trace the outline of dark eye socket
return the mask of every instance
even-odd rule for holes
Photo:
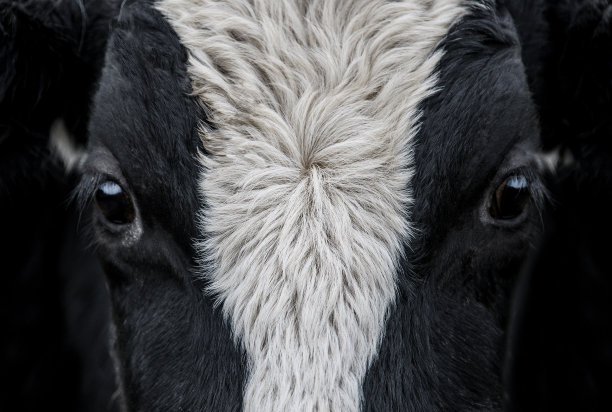
[[[529,182],[526,176],[521,174],[513,174],[505,179],[503,183],[495,190],[493,194],[489,211],[490,215],[495,219],[502,220],[508,220],[515,219],[523,213],[529,203],[530,195],[530,188]]]
[[[96,190],[94,197],[97,207],[104,216],[106,220],[114,224],[123,225],[133,222],[135,217],[134,207],[131,198],[123,188],[117,183],[111,180],[107,180],[100,184]]]

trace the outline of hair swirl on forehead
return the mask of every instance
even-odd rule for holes
[[[361,383],[383,333],[387,309],[394,299],[397,267],[411,234],[410,217],[411,142],[419,127],[419,104],[436,90],[435,68],[443,51],[436,49],[452,24],[465,13],[458,1],[398,2],[356,0],[352,1],[212,1],[166,0],[157,6],[168,18],[189,52],[189,68],[194,94],[205,109],[212,127],[202,127],[201,136],[205,150],[201,190],[208,207],[202,212],[202,239],[206,239],[199,247],[210,285],[248,356],[250,371],[243,407],[248,410],[358,410],[361,400]]]

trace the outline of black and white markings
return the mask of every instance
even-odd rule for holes
[[[244,402],[245,410],[357,410],[362,400],[361,384],[383,334],[387,312],[395,297],[397,267],[412,232],[408,211],[411,203],[412,140],[419,126],[419,104],[436,89],[436,66],[443,52],[435,48],[465,11],[459,1],[415,2],[357,1],[256,1],[198,2],[186,0],[169,0],[158,3],[190,53],[188,70],[194,90],[214,127],[202,129],[201,136],[206,153],[200,191],[206,201],[202,229],[206,241],[200,245],[200,254],[212,270],[209,290],[219,296],[234,332],[249,356],[250,372]]]

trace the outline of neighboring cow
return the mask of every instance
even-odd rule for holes
[[[88,144],[84,155],[66,147],[66,138],[55,134],[53,140],[82,176],[75,196],[89,218],[94,242],[109,287],[122,401],[128,410],[492,410],[527,407],[533,400],[519,384],[531,370],[531,331],[527,312],[540,292],[535,281],[551,240],[546,238],[542,253],[533,257],[546,217],[562,228],[562,210],[547,212],[546,169],[540,147],[562,144],[579,157],[584,144],[576,139],[586,127],[597,127],[602,141],[611,134],[605,109],[610,107],[610,6],[600,1],[549,6],[543,2],[331,0],[201,0],[163,0],[155,2],[77,3],[83,18],[74,33],[57,37],[60,45],[73,47],[61,64],[74,70],[76,62],[105,63],[92,69],[76,92],[96,94],[81,110],[58,110],[52,102],[73,102],[60,92],[48,99],[43,124],[49,128],[54,117],[63,118],[69,132]],[[573,33],[562,24],[578,9],[600,24],[583,31],[600,33],[601,40],[585,59],[600,53],[591,77],[602,83],[599,90],[550,74],[582,25]],[[15,80],[20,74],[2,75],[0,101],[9,106],[22,88]],[[29,1],[6,7],[2,22],[28,21]],[[573,99],[593,102],[595,108],[567,116],[563,103]],[[27,50],[6,47],[4,56],[27,56]],[[511,294],[522,272],[524,276],[512,311]],[[59,3],[54,12],[74,11],[75,3]],[[553,202],[568,191],[552,189]],[[88,117],[86,137],[78,116]],[[501,373],[507,352],[506,384]],[[597,170],[609,170],[606,156]],[[563,395],[543,386],[540,393]],[[607,146],[593,145],[597,157]],[[561,137],[561,125],[572,130]],[[568,36],[559,47],[553,41]]]
[[[61,133],[63,123],[81,143],[85,143],[89,106],[104,55],[105,41],[109,31],[109,19],[99,15],[105,6],[100,2],[91,2],[87,13],[77,1],[2,1],[0,5],[0,233],[2,237],[2,284],[0,288],[0,319],[2,323],[0,342],[0,411],[36,411],[59,408],[63,411],[107,411],[118,405],[112,398],[116,390],[107,324],[110,320],[109,299],[105,286],[103,274],[91,250],[87,250],[85,237],[77,233],[77,212],[67,202],[78,178],[75,173],[66,176],[63,165],[51,156],[49,134],[51,127]],[[95,3],[96,13],[90,8]]]

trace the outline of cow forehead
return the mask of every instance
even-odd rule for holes
[[[322,1],[231,0],[227,1],[163,0],[156,4],[172,25],[189,53],[188,70],[194,93],[207,114],[207,124],[201,127],[200,136],[203,144],[201,190],[207,206],[201,210],[203,242],[198,247],[205,264],[210,287],[222,303],[223,309],[248,356],[250,367],[244,404],[246,410],[357,410],[360,403],[362,381],[383,333],[386,313],[394,299],[398,266],[412,230],[408,213],[411,201],[412,144],[419,125],[419,104],[436,90],[436,65],[441,57],[440,42],[465,11],[459,0],[392,2],[378,0]]]

